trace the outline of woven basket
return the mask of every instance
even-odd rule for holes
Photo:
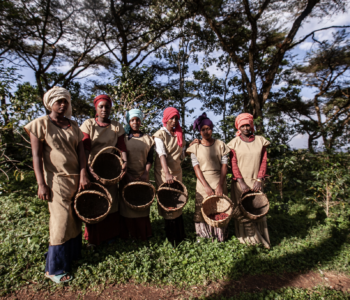
[[[112,185],[117,183],[121,179],[123,162],[121,158],[117,155],[113,153],[105,153],[106,150],[113,149],[120,154],[122,153],[118,148],[111,146],[104,148],[97,153],[92,161],[91,166],[94,171],[99,177],[99,182],[104,185]]]
[[[164,183],[163,183],[160,185],[158,190],[162,188],[169,188],[173,189],[178,190],[188,195],[188,192],[186,187],[183,183],[179,181],[174,179],[172,184]]]
[[[156,192],[155,188],[152,184],[141,181],[136,181],[128,184],[123,188],[122,195],[124,202],[127,206],[133,210],[138,211],[142,211],[148,209],[151,205],[154,199]]]
[[[227,226],[231,219],[233,215],[232,216],[234,209],[234,205],[230,199],[225,195],[221,196],[213,195],[208,197],[203,200],[201,209],[202,213],[204,219],[207,224],[213,227],[218,227],[222,228]],[[217,221],[210,218],[209,219],[209,215],[213,214],[217,214],[215,213],[225,213],[229,215],[226,219]]]
[[[253,192],[255,193],[250,193],[246,194],[242,197],[240,202],[239,205],[240,209],[244,215],[245,216],[251,220],[255,220],[261,218],[267,214],[269,210],[269,202],[267,197],[265,193],[259,192],[257,193]]]
[[[75,196],[74,205],[74,209],[80,219],[84,222],[90,224],[94,224],[100,222],[106,218],[112,206],[112,198],[109,192],[104,187],[97,183],[91,183],[91,189],[84,191],[80,192]]]

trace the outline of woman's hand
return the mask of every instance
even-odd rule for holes
[[[241,178],[237,179],[237,180],[239,184],[243,194],[249,191],[250,189],[248,185],[246,184],[242,178]]]
[[[89,188],[90,186],[90,181],[88,177],[88,175],[85,169],[83,169],[85,170],[81,172],[80,179],[79,190],[84,190]]]
[[[201,140],[197,139],[196,139],[192,141],[189,146],[190,147],[194,144],[200,144],[201,142]]]
[[[211,187],[210,186],[206,186],[205,189],[205,191],[208,197],[214,195],[215,194]]]
[[[137,180],[145,182],[149,182],[149,173],[148,172],[144,172],[140,178]]]
[[[168,184],[172,184],[174,181],[173,182],[174,178],[170,173],[166,174],[165,175],[165,179]]]
[[[45,184],[41,184],[43,185],[39,185],[38,190],[38,195],[39,199],[44,200],[50,200],[50,197],[51,193],[50,188]]]
[[[89,166],[89,172],[92,177],[96,180],[99,180],[99,176],[96,174],[91,166]]]
[[[215,194],[218,196],[223,196],[223,189],[221,184],[218,184],[217,189],[216,187]]]
[[[120,179],[122,179],[125,175],[127,171],[127,162],[124,162],[122,165],[122,173]]]
[[[255,192],[257,192],[261,191],[262,187],[262,181],[255,181],[254,185],[252,190]],[[261,180],[263,179],[258,178]]]

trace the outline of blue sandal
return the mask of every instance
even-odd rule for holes
[[[57,284],[68,282],[72,280],[73,278],[73,276],[69,274],[65,273],[63,274],[51,276],[46,274],[45,273],[45,277],[49,278],[51,280]],[[63,281],[61,281],[61,280],[62,277],[66,276],[69,275],[70,277],[70,278]]]

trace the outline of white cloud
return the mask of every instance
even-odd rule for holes
[[[312,48],[313,43],[309,42],[305,42],[299,45],[299,49],[307,51],[310,50],[311,46]]]

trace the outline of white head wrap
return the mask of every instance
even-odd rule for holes
[[[72,115],[71,98],[69,91],[64,88],[56,86],[53,87],[44,94],[43,101],[43,103],[46,109],[50,111],[52,111],[52,105],[57,101],[61,99],[66,99],[69,104],[67,111],[65,113],[65,117],[69,118],[70,119]]]

